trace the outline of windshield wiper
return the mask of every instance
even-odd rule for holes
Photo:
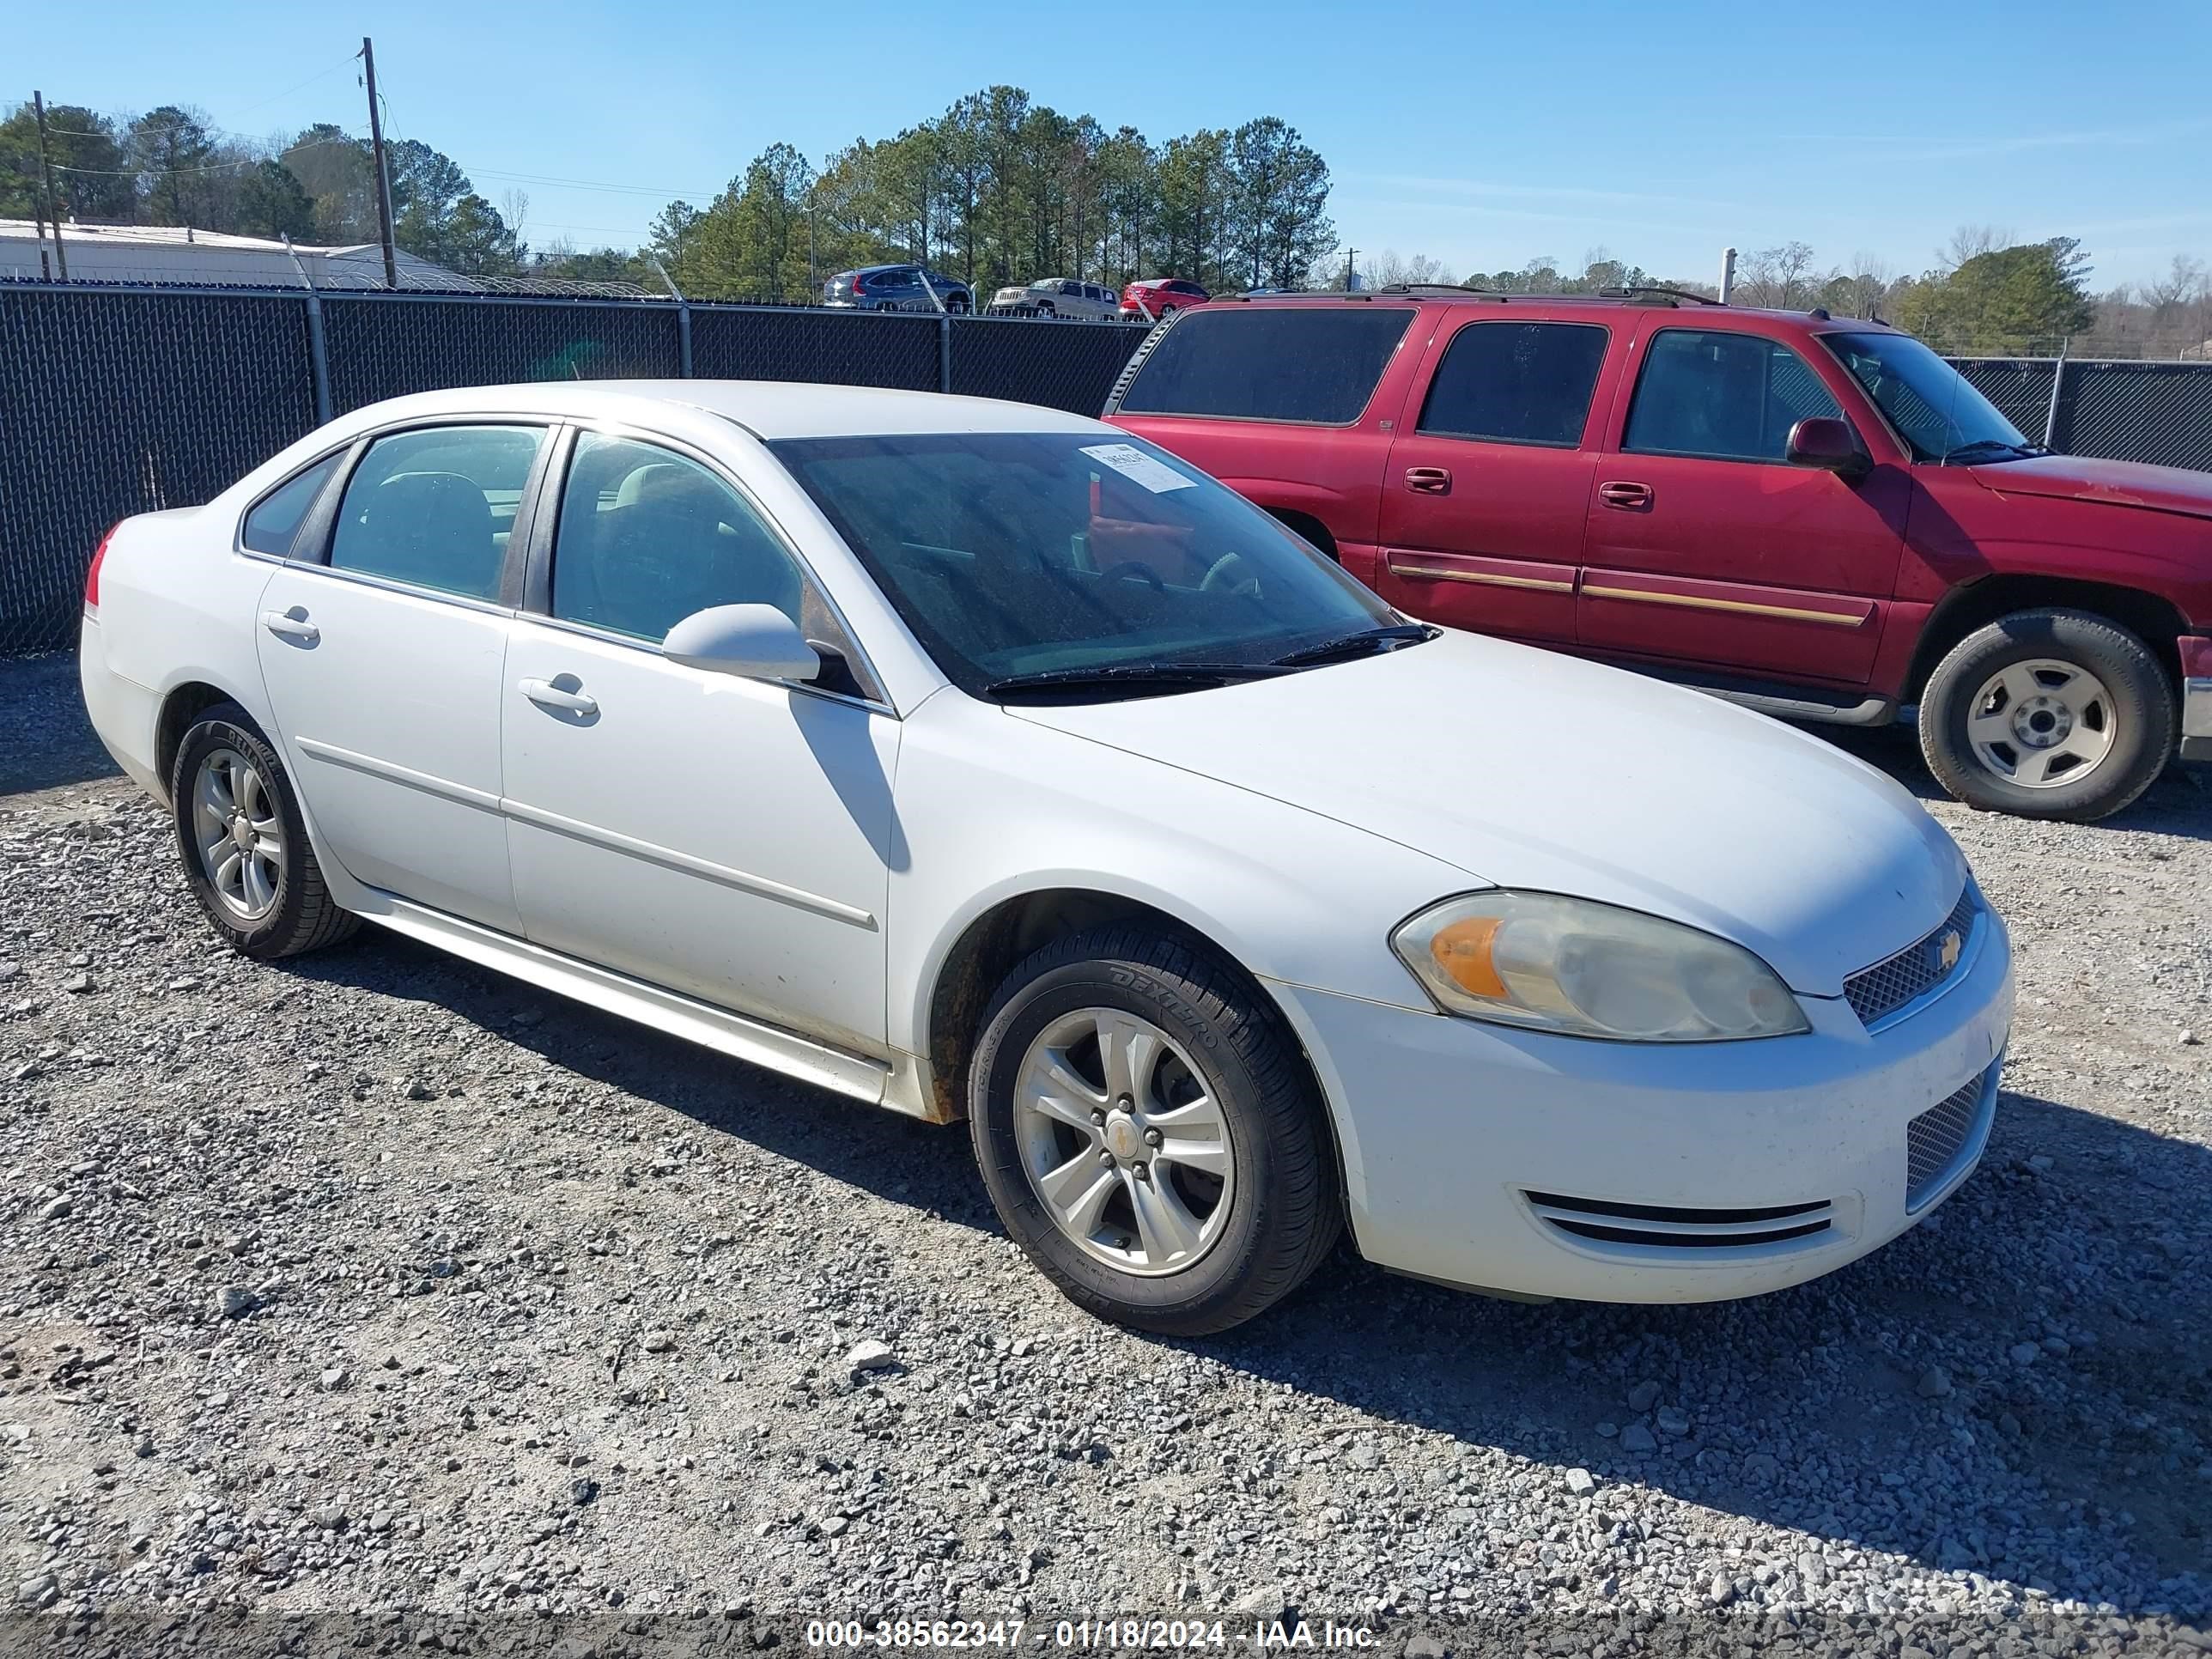
[[[1982,438],[1956,447],[1944,453],[1941,459],[1944,465],[1978,459],[1994,459],[2001,455],[2016,458],[2029,458],[2051,453],[2045,447]]]
[[[1377,627],[1298,650],[1273,659],[1275,666],[1291,667],[1311,665],[1344,656],[1364,654],[1373,649],[1426,641],[1437,637],[1441,630],[1427,623],[1411,623]]]
[[[1043,671],[1006,677],[987,683],[981,690],[989,696],[1035,690],[1154,685],[1208,686],[1278,676],[1288,671],[1279,665],[1200,662],[1139,662]]]

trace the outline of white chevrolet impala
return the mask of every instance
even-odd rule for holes
[[[1175,458],[1095,422],[1012,404],[818,386],[679,381],[511,386],[417,396],[360,410],[303,439],[206,505],[125,520],[94,557],[83,616],[82,686],[98,732],[129,775],[171,805],[186,878],[222,937],[262,959],[331,945],[362,920],[839,1093],[938,1121],[967,1117],[983,1180],[1009,1232],[1066,1295],[1099,1315],[1168,1333],[1224,1328],[1283,1297],[1350,1231],[1368,1260],[1427,1279],[1525,1296],[1670,1303],[1752,1295],[1826,1273],[1901,1233],[1966,1179],[1988,1139],[2013,1000],[2008,939],[1948,836],[1893,782],[1817,740],[1722,702],[1577,660],[1409,622],[1257,509]]]

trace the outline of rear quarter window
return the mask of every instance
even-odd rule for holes
[[[1340,307],[1211,307],[1183,314],[1149,354],[1118,404],[1120,413],[1170,414],[1331,425],[1346,425],[1358,418],[1414,314],[1413,307],[1360,306]]]

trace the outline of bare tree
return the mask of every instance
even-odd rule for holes
[[[1380,289],[1399,284],[1413,285],[1448,282],[1447,269],[1441,261],[1420,252],[1403,257],[1395,249],[1386,249],[1374,258],[1363,275],[1370,289]]]
[[[1814,249],[1803,241],[1792,241],[1773,247],[1756,251],[1745,257],[1738,265],[1735,296],[1739,303],[1758,307],[1788,308],[1808,302],[1814,284],[1811,278]]]
[[[2178,253],[2173,256],[2167,275],[2140,283],[2137,292],[2141,302],[2160,312],[2170,307],[2185,306],[2205,298],[2208,289],[2208,273],[2203,263],[2191,256]]]
[[[1975,257],[2014,245],[2013,231],[1988,224],[1960,225],[1945,245],[1936,251],[1940,268],[1952,271]]]

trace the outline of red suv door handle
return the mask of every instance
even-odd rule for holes
[[[1405,486],[1411,491],[1439,495],[1449,494],[1453,477],[1449,470],[1442,467],[1414,466],[1407,469],[1404,475]]]
[[[1599,483],[1597,493],[1601,501],[1608,507],[1626,510],[1642,510],[1650,508],[1653,504],[1654,494],[1650,485],[1638,482],[1615,481]]]

